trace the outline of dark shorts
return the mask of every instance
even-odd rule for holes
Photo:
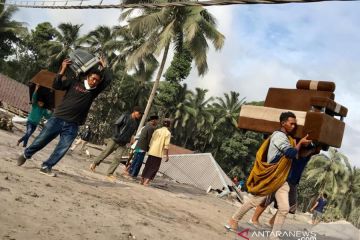
[[[294,214],[295,214],[297,206],[297,185],[295,185],[288,183],[290,188],[289,193],[289,207],[290,205],[289,213]],[[270,195],[266,197],[266,198],[260,205],[260,206],[265,207],[269,206],[272,202],[274,202],[274,206],[277,210],[278,209],[277,202],[275,197],[275,193],[274,193]]]
[[[312,219],[315,221],[316,220],[320,221],[322,219],[322,215],[323,213],[316,210],[313,211]]]
[[[157,157],[149,155],[146,162],[145,167],[142,173],[142,177],[144,178],[153,180],[155,178],[156,174],[158,171],[160,167],[162,158]]]

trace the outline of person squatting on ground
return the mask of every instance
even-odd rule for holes
[[[42,99],[38,97],[38,90],[40,86],[36,84],[35,90],[33,93],[31,102],[32,104],[32,108],[27,120],[26,127],[26,131],[24,136],[17,141],[17,147],[22,141],[23,143],[23,147],[27,147],[28,140],[32,134],[33,134],[40,122],[42,118],[48,119],[51,117],[52,113],[51,111],[44,108],[44,103]]]
[[[49,119],[40,133],[29,147],[25,149],[24,153],[19,156],[17,164],[21,166],[37,152],[43,148],[60,134],[60,140],[49,158],[43,162],[41,167],[40,172],[49,176],[57,176],[52,171],[52,169],[62,158],[67,152],[78,133],[79,125],[83,125],[86,120],[91,105],[94,100],[106,87],[110,83],[112,78],[110,72],[106,67],[105,60],[101,57],[100,62],[102,71],[95,68],[91,69],[86,74],[81,74],[68,79],[63,78],[65,71],[72,62],[68,59],[65,59],[62,63],[60,71],[56,76],[53,83],[53,88],[57,90],[65,90],[66,92],[62,101],[55,109],[53,117]]]
[[[275,218],[270,239],[278,239],[276,233],[280,231],[290,208],[288,199],[290,187],[287,181],[292,162],[297,160],[296,158],[301,147],[306,146],[311,143],[307,135],[296,144],[291,135],[296,130],[296,116],[291,112],[283,112],[280,116],[280,131],[276,131],[268,138],[263,142],[256,155],[256,159],[254,165],[247,182],[248,191],[254,195],[238,209],[229,221],[229,228],[236,231],[238,227],[238,221],[251,209],[259,205],[266,197],[268,195],[275,193],[275,198],[277,201],[279,208]]]
[[[327,197],[328,197],[326,193],[321,193],[319,198],[317,200],[313,207],[311,208],[310,212],[313,212],[312,220],[312,224],[316,224],[320,222],[322,218],[322,215],[324,211],[324,207],[326,206],[327,202]]]
[[[150,181],[154,179],[160,167],[162,159],[165,151],[166,160],[165,161],[166,163],[169,159],[168,150],[170,142],[171,136],[170,127],[171,123],[171,119],[163,119],[163,127],[159,128],[160,129],[155,130],[150,141],[148,156],[144,169],[142,173],[142,178],[140,183],[145,186],[149,186]]]
[[[159,117],[155,115],[151,116],[150,116],[149,120],[145,127],[143,128],[142,129],[139,137],[136,144],[134,152],[134,158],[130,166],[128,174],[132,177],[135,178],[137,177],[141,168],[146,153],[149,149],[150,141],[155,130],[157,126]]]
[[[122,157],[126,150],[126,145],[130,142],[138,127],[140,119],[142,115],[142,109],[136,105],[133,110],[131,114],[122,114],[119,118],[115,123],[115,128],[114,133],[112,137],[107,144],[106,148],[100,153],[100,155],[95,158],[93,162],[90,166],[90,170],[94,172],[97,166],[99,166],[101,162],[113,152],[117,149],[116,155],[113,160],[108,169],[106,174],[107,174],[109,180],[114,181],[117,179],[113,174],[119,165],[121,161]]]
[[[74,151],[78,145],[81,145],[80,150],[80,152],[82,152],[87,144],[91,137],[91,130],[89,125],[86,125],[84,131],[80,133],[80,137],[73,145],[70,149],[70,151]]]
[[[299,159],[292,161],[291,168],[287,180],[290,188],[289,193],[289,207],[290,205],[289,213],[295,214],[297,207],[297,188],[305,168],[312,156],[319,153],[321,149],[321,146],[316,146],[310,143],[309,146],[305,148],[301,148],[299,154]],[[274,201],[274,207],[278,210],[277,201],[276,203],[275,193],[272,193],[266,197],[266,198],[261,204],[257,206],[254,213],[252,217],[248,223],[256,228],[260,228],[262,227],[259,221],[260,216],[269,205]],[[273,227],[276,214],[269,220],[269,222],[265,224],[270,227]]]

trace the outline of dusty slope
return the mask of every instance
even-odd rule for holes
[[[106,181],[103,174],[108,166],[106,162],[98,168],[98,173],[94,174],[88,171],[89,162],[85,157],[75,153],[68,155],[54,168],[59,177],[53,178],[39,174],[38,169],[42,161],[47,158],[54,147],[54,142],[35,155],[33,159],[27,162],[21,167],[17,167],[15,157],[18,153],[22,152],[22,148],[15,146],[16,141],[22,133],[18,131],[11,133],[0,130],[0,239],[34,239],[38,240],[59,239],[192,239],[243,239],[235,234],[225,231],[222,225],[234,211],[236,207],[225,201],[205,194],[200,190],[161,179],[157,179],[152,187],[144,187],[135,182],[120,178],[120,182],[112,183]],[[298,221],[288,218],[286,228],[291,230],[305,227],[304,220]],[[270,215],[265,213],[264,219],[268,219]],[[243,222],[242,227],[249,228],[247,224]],[[121,174],[121,168],[116,171]],[[318,239],[330,239],[329,237]]]
[[[106,181],[101,173],[105,172],[107,164],[99,166],[99,174],[93,174],[87,170],[89,162],[77,154],[68,155],[55,167],[59,177],[53,178],[39,174],[38,169],[42,160],[48,156],[55,144],[50,145],[34,156],[33,160],[27,162],[21,167],[17,167],[14,156],[22,151],[21,147],[14,146],[20,132],[14,134],[0,130],[0,213],[0,238],[6,239],[128,239],[130,234],[139,239],[227,239],[227,235],[220,223],[224,222],[233,210],[233,206],[223,201],[207,195],[196,189],[178,184],[166,185],[162,182],[157,181],[156,187],[145,188],[137,183],[124,180],[117,183],[111,183]]]

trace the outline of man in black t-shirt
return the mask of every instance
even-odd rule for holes
[[[29,147],[25,149],[24,153],[19,156],[17,163],[19,167],[26,162],[26,160],[31,158],[35,153],[43,148],[60,134],[60,139],[53,152],[47,160],[43,162],[40,171],[42,173],[49,176],[56,176],[51,170],[62,158],[67,152],[78,133],[79,126],[84,124],[91,105],[94,100],[106,87],[110,83],[112,78],[110,72],[106,67],[105,61],[101,57],[100,64],[103,70],[93,69],[89,70],[86,75],[80,75],[76,77],[68,79],[63,79],[64,74],[68,66],[72,63],[70,59],[65,59],[62,63],[60,71],[56,76],[53,83],[53,88],[57,90],[62,90],[66,91],[65,95],[60,105],[56,107],[53,116],[47,122],[45,126]]]
[[[93,162],[90,166],[90,170],[94,172],[96,167],[100,165],[102,161],[106,158],[113,152],[117,149],[117,152],[107,171],[108,180],[112,181],[116,181],[116,177],[114,175],[115,170],[119,165],[122,159],[122,155],[126,152],[126,145],[131,142],[133,134],[135,134],[139,124],[139,121],[142,115],[142,108],[135,106],[131,114],[123,114],[119,117],[115,123],[115,127],[114,132],[112,137],[107,144],[106,148],[100,153],[100,155],[95,158]]]

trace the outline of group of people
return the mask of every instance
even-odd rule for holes
[[[254,215],[249,222],[255,226],[259,226],[259,217],[273,201],[278,210],[268,224],[272,227],[272,239],[278,239],[276,233],[280,231],[288,213],[294,213],[296,208],[297,186],[305,167],[311,156],[319,152],[320,148],[314,145],[307,135],[297,142],[292,136],[296,127],[296,116],[291,112],[283,112],[280,117],[280,130],[273,133],[261,146],[256,156],[256,160],[247,182],[247,190],[254,195],[238,209],[230,219],[227,228],[237,230],[239,221],[251,208],[256,208]],[[103,59],[100,60],[101,69],[92,69],[86,74],[67,79],[63,77],[66,70],[71,63],[70,59],[65,59],[62,63],[61,68],[53,83],[53,88],[66,91],[62,103],[57,106],[51,117],[49,112],[43,108],[43,104],[37,97],[37,87],[32,98],[33,110],[28,118],[26,135],[18,140],[18,146],[22,141],[26,151],[17,158],[17,163],[20,167],[37,152],[43,148],[60,134],[60,139],[54,150],[48,159],[41,164],[40,172],[49,176],[55,176],[52,169],[62,158],[70,148],[78,133],[79,126],[85,122],[91,105],[95,98],[110,84],[112,77]],[[155,115],[150,116],[146,125],[136,134],[139,120],[142,115],[141,107],[134,107],[132,113],[122,115],[117,119],[112,137],[108,142],[106,147],[94,160],[90,166],[90,170],[94,172],[104,159],[117,149],[115,156],[106,173],[108,180],[116,180],[114,173],[120,163],[128,145],[133,143],[133,159],[123,174],[127,178],[137,178],[145,157],[148,152],[148,157],[142,175],[141,184],[148,185],[158,172],[163,156],[168,162],[169,158],[168,150],[171,136],[170,130],[171,120],[164,119],[161,128],[157,128],[159,117]],[[35,129],[42,117],[49,118],[42,130],[30,146],[26,148],[28,139]],[[312,209],[320,213],[326,204],[326,200],[321,200]],[[84,142],[78,141],[78,145]]]
[[[53,88],[57,90],[64,90],[66,93],[61,104],[56,107],[53,116],[44,107],[44,102],[36,96],[40,85],[37,85],[32,97],[32,110],[28,117],[26,134],[17,141],[18,146],[22,141],[25,148],[24,153],[18,156],[17,165],[21,166],[37,152],[43,148],[60,134],[59,142],[48,159],[41,164],[40,172],[49,176],[56,176],[52,169],[63,157],[69,149],[72,151],[80,144],[82,150],[91,137],[90,125],[86,125],[85,129],[80,135],[80,137],[72,147],[71,146],[78,134],[79,127],[85,123],[91,105],[94,100],[110,83],[112,79],[110,71],[108,70],[104,59],[100,59],[101,70],[95,68],[91,69],[85,74],[66,79],[64,75],[68,67],[72,63],[69,59],[65,59],[62,63],[60,70],[53,82]],[[136,179],[142,165],[146,152],[148,152],[149,156],[142,174],[141,184],[147,185],[155,176],[160,166],[161,160],[165,154],[167,162],[169,160],[168,149],[171,137],[170,128],[171,123],[170,119],[164,119],[162,128],[157,129],[159,117],[154,115],[149,118],[149,122],[141,130],[134,149],[134,159],[131,164],[130,168],[125,171],[125,176],[130,176]],[[95,172],[96,167],[107,157],[117,149],[115,156],[106,173],[108,179],[112,181],[116,180],[114,173],[121,161],[123,156],[127,149],[127,145],[132,143],[142,115],[141,107],[135,106],[131,114],[123,114],[117,119],[112,137],[103,151],[94,160],[90,167],[91,171]],[[43,117],[48,119],[43,129],[30,146],[26,147],[29,138]]]
[[[138,175],[144,160],[146,154],[148,151],[148,157],[142,175],[141,184],[148,186],[151,180],[153,180],[160,167],[163,156],[167,156],[165,161],[169,160],[168,150],[170,142],[171,134],[170,130],[171,123],[170,119],[164,119],[161,128],[156,129],[158,124],[159,117],[155,115],[150,116],[146,125],[140,130],[136,140],[134,136],[138,127],[138,121],[142,116],[141,108],[136,106],[131,114],[124,114],[120,116],[115,123],[115,127],[113,136],[108,142],[106,147],[94,160],[90,166],[90,170],[94,172],[96,169],[103,161],[107,157],[116,150],[115,156],[106,173],[107,177],[110,181],[115,181],[116,177],[114,173],[121,161],[124,154],[127,150],[127,145],[132,144],[134,145],[134,150],[133,159],[130,166],[123,173],[124,177],[131,177],[135,180]]]
[[[279,239],[278,237],[288,213],[295,213],[296,208],[297,188],[303,172],[312,155],[316,154],[320,152],[320,146],[316,146],[308,138],[308,134],[297,142],[292,136],[296,128],[296,117],[294,113],[290,112],[283,112],[280,116],[280,130],[274,132],[271,136],[266,139],[257,152],[254,165],[247,182],[247,188],[249,192],[253,194],[234,214],[229,220],[227,228],[231,230],[237,231],[239,219],[240,221],[250,209],[255,208],[254,214],[248,223],[257,228],[261,227],[259,222],[259,218],[264,211],[272,202],[278,210],[266,225],[272,228],[270,239]],[[324,201],[318,205],[324,206]]]

